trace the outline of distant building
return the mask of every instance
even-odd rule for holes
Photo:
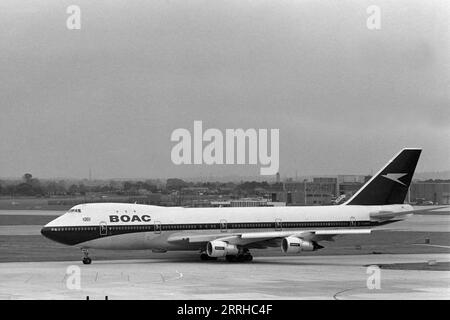
[[[315,177],[312,181],[294,182],[286,182],[284,190],[272,193],[271,196],[272,201],[279,201],[286,202],[287,205],[324,205],[331,204],[333,198],[335,198],[337,190],[337,179],[332,177]]]
[[[205,187],[182,187],[180,191],[183,195],[199,195],[208,194],[210,191],[210,189]]]
[[[433,204],[450,204],[450,181],[441,181],[443,182],[435,181],[414,181],[411,185],[409,195],[408,197],[410,202],[420,204],[428,202],[433,202]]]
[[[212,207],[265,207],[284,206],[287,204],[283,202],[277,202],[269,201],[268,199],[260,198],[244,198],[242,199],[231,200],[221,201],[211,201],[210,203]]]
[[[346,195],[348,197],[347,198],[354,194],[357,191],[369,180],[370,180],[371,176],[365,175],[338,175],[337,178],[337,188],[336,197],[338,197],[342,195]]]
[[[286,202],[287,205],[328,205],[335,204],[335,200],[340,197],[348,198],[361,188],[372,176],[360,175],[337,175],[339,176],[317,177],[313,177],[309,180],[305,180],[301,182],[293,181],[285,181],[283,190],[273,190],[266,196],[274,201],[279,201]]]

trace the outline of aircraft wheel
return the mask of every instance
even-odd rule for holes
[[[236,262],[237,260],[237,256],[233,255],[228,255],[225,257],[226,261],[231,262]]]
[[[82,264],[91,264],[92,261],[91,258],[87,257],[88,258],[83,258],[82,262],[84,263]]]
[[[203,253],[200,255],[200,259],[203,261],[205,261],[209,260],[209,256],[205,253]]]

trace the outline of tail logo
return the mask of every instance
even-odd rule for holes
[[[404,186],[406,186],[406,184],[405,184],[399,180],[401,178],[407,175],[407,173],[388,173],[390,174],[381,175],[384,177],[391,180],[403,185]]]

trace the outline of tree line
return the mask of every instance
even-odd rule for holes
[[[20,181],[0,181],[0,195],[5,196],[31,196],[46,197],[44,196],[85,195],[88,193],[105,193],[128,194],[135,194],[143,190],[151,192],[157,192],[158,190],[156,185],[148,181],[126,181],[122,182],[112,181],[105,181],[101,183],[91,184],[88,185],[83,182],[78,182],[72,183],[66,180],[52,181],[54,180],[46,181],[48,180],[42,181],[34,177],[29,173],[25,173]]]
[[[71,182],[68,180],[40,180],[29,173],[23,175],[21,180],[13,181],[0,181],[0,195],[5,196],[32,196],[36,197],[85,195],[89,193],[112,193],[120,195],[134,195],[144,192],[155,193],[159,192],[163,193],[176,191],[180,191],[191,188],[204,188],[217,193],[233,193],[242,196],[251,195],[257,193],[262,189],[277,189],[281,187],[281,184],[270,183],[266,182],[247,181],[238,183],[228,182],[188,182],[178,178],[171,178],[167,179],[165,184],[153,180],[137,181],[122,181],[110,180],[91,182]]]

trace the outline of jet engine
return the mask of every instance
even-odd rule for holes
[[[294,236],[290,236],[283,239],[281,245],[281,249],[283,253],[288,254],[293,254],[298,253],[302,251],[314,251],[323,248],[323,247],[313,241],[307,241]]]
[[[239,249],[234,245],[229,244],[223,241],[218,240],[214,240],[207,243],[207,250],[206,250],[209,257],[223,257],[229,255],[236,255],[239,253]]]

